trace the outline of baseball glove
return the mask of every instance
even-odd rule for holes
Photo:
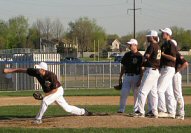
[[[42,100],[43,98],[42,94],[39,92],[35,92],[34,91],[33,96],[36,100]]]
[[[120,85],[115,85],[114,88],[116,90],[121,90],[122,86],[122,84],[118,84]]]

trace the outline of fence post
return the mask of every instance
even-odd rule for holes
[[[102,82],[103,84],[103,88],[105,86],[104,81],[104,72],[105,74],[104,66],[104,62],[103,65],[103,75],[102,79],[103,78]]]
[[[85,76],[84,67],[84,62],[83,65],[83,88],[84,86],[84,74]]]
[[[95,73],[96,82],[96,87],[95,85],[96,89],[98,87],[97,84],[97,73],[98,75],[97,68],[97,64],[95,65],[96,69],[96,75]]]
[[[88,71],[88,75],[87,73],[88,79],[88,89],[89,87],[89,62],[87,67]]]
[[[108,75],[110,75],[109,80],[110,78],[110,88],[112,88],[111,85],[112,80],[111,82],[112,78],[111,80],[111,62],[110,60],[110,65],[109,70],[110,74]]]
[[[189,70],[190,64],[187,68],[187,86],[189,83]]]
[[[16,73],[15,72],[16,76],[16,88],[15,88],[17,92],[18,88],[17,89],[18,86],[18,79],[17,78],[18,74]],[[17,62],[15,65],[16,69],[17,67]]]
[[[64,78],[65,82],[64,80],[64,85],[65,87],[64,88],[66,89],[66,63],[64,63]]]

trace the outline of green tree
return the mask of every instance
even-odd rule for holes
[[[177,41],[179,49],[182,50],[186,50],[186,51],[190,49],[191,49],[191,30],[186,30],[183,28],[178,27],[174,26],[175,27],[171,27],[171,28],[173,32],[173,38]]]
[[[105,33],[102,27],[98,26],[95,21],[96,20],[91,20],[86,17],[82,17],[84,18],[80,18],[74,22],[70,22],[69,24],[69,28],[68,37],[69,38],[72,40],[77,40],[78,46],[79,51],[81,52],[83,58],[83,52],[88,51],[92,51],[93,49],[93,44],[94,40],[99,40],[100,44],[100,46],[101,48],[103,44],[104,46],[105,37]]]
[[[16,17],[9,19],[8,24],[8,31],[7,38],[8,44],[8,48],[21,48],[26,47],[26,38],[28,34],[28,25],[29,27],[28,20],[23,16],[20,16]]]
[[[7,44],[7,40],[8,26],[6,22],[2,20],[0,20],[0,49],[4,49],[8,46],[6,46]]]

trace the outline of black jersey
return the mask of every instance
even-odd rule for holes
[[[27,74],[31,76],[36,77],[39,82],[41,85],[44,92],[47,93],[53,90],[54,89],[55,89],[61,86],[60,82],[57,80],[57,76],[52,72],[48,71],[46,71],[44,76],[41,76],[39,72],[39,69],[29,68],[27,70]]]
[[[160,46],[156,43],[157,44],[150,43],[146,50],[145,54],[144,55],[145,59],[146,58],[146,62],[145,61],[143,66],[145,67],[149,67],[157,69],[161,66],[160,65],[161,53]],[[151,57],[147,58],[146,57],[147,54],[151,55],[149,56]]]
[[[131,51],[129,52],[128,52],[124,55],[122,59],[121,64],[123,64],[125,68],[125,73],[137,74],[137,75],[141,73],[141,68],[143,60],[143,57],[141,53],[140,52],[132,53]]]
[[[163,44],[161,48],[161,52],[164,52],[164,54],[170,55],[176,58],[176,56],[178,52],[176,47],[170,39],[169,41],[167,41]],[[167,59],[166,58],[162,56],[161,59],[161,67],[164,66],[176,67],[175,66],[176,63],[174,61]]]
[[[178,68],[186,62],[187,62],[184,57],[185,56],[183,56],[178,52],[176,59],[176,63],[175,70],[176,68],[176,72]]]

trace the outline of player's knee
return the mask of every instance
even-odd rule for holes
[[[43,98],[42,103],[43,104],[47,105],[46,106],[50,105],[50,104],[46,98]]]

